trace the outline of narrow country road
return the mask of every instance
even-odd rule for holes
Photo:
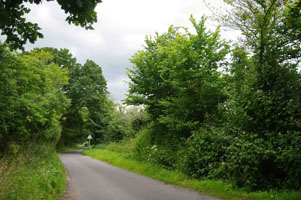
[[[61,153],[60,156],[66,168],[71,180],[71,187],[76,200],[218,200],[217,198],[211,197],[197,192],[163,183],[141,175],[136,174],[120,168],[109,165],[103,162],[98,161],[86,156],[81,155],[81,150],[72,151]]]

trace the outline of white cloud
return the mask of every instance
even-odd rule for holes
[[[113,95],[114,100],[119,101],[124,98],[128,90],[128,86],[127,82],[129,81],[129,78],[125,75],[121,76],[116,77],[116,80],[109,80],[107,85],[108,89]]]

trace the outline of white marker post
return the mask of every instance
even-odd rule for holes
[[[90,141],[92,138],[93,137],[89,134],[90,135],[86,138],[89,140],[89,147],[90,145]]]

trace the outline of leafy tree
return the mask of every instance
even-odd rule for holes
[[[223,16],[219,19],[230,27],[241,30],[244,37],[240,44],[236,44],[232,50],[232,57],[227,66],[228,72],[223,74],[218,73],[218,68],[225,66],[224,57],[228,51],[228,45],[218,39],[218,32],[209,33],[205,31],[204,20],[197,24],[192,20],[198,35],[189,34],[187,30],[171,27],[167,33],[146,39],[145,49],[135,54],[131,60],[133,68],[129,70],[130,86],[127,102],[131,104],[144,104],[153,121],[139,133],[135,141],[134,155],[139,159],[160,163],[168,167],[179,169],[192,176],[196,177],[223,178],[233,182],[239,186],[245,186],[251,189],[264,189],[281,188],[300,189],[301,183],[300,159],[301,107],[300,101],[301,87],[300,63],[301,59],[300,32],[300,0],[287,1],[271,0],[256,1],[246,0],[224,1],[231,5],[228,15]]]
[[[145,40],[146,44],[145,49],[135,54],[131,60],[133,66],[128,73],[131,80],[129,94],[127,99],[127,103],[132,104],[144,104],[153,122],[149,131],[142,131],[142,134],[147,134],[149,139],[150,144],[137,145],[137,148],[144,148],[136,152],[149,152],[146,148],[156,145],[158,149],[152,158],[157,161],[169,167],[173,167],[177,159],[176,153],[179,149],[179,145],[183,142],[183,138],[187,138],[192,135],[194,131],[207,123],[211,125],[218,122],[218,105],[224,102],[226,97],[223,90],[223,80],[218,69],[225,64],[225,57],[229,51],[229,47],[226,42],[219,38],[219,31],[212,32],[205,29],[205,17],[198,23],[191,17],[191,21],[196,31],[196,34],[189,33],[187,29],[171,26],[167,32],[161,35],[156,35],[154,39],[150,37]],[[140,136],[141,142],[146,141]],[[146,160],[149,155],[145,155]]]
[[[64,85],[65,86],[61,89],[66,93],[70,88],[70,86],[77,75],[78,74],[74,73],[80,66],[80,65],[81,64],[77,63],[76,58],[72,55],[68,49],[58,49],[49,47],[45,47],[43,48],[36,48],[33,50],[41,52],[42,51],[49,52],[53,57],[53,62],[55,63],[61,68],[67,71],[68,73],[69,80],[68,83],[70,84]],[[26,54],[28,52],[23,52],[23,54]]]
[[[128,107],[122,116],[122,120],[127,124],[128,130],[131,130],[127,133],[127,137],[133,137],[146,125],[148,121],[148,117],[146,111],[145,113],[144,107],[140,106],[130,106],[132,107]]]
[[[135,137],[138,132],[146,125],[147,118],[145,114],[144,109],[140,106],[125,106],[117,104],[117,105],[113,103],[113,102],[109,100],[111,103],[107,107],[109,112],[107,113],[109,114],[107,118],[108,121],[108,125],[104,134],[104,142],[108,143],[108,142],[124,140],[130,139]]]
[[[53,57],[53,62],[57,64],[60,67],[66,70],[71,71],[72,71],[72,69],[76,67],[77,61],[76,63],[76,58],[72,55],[68,49],[58,49],[50,47],[46,47],[42,48],[36,48],[33,50],[40,51],[45,51],[50,53]],[[70,73],[69,76],[70,78]]]
[[[129,70],[129,76],[131,80],[129,94],[127,102],[133,104],[144,104],[148,106],[147,111],[151,114],[152,118],[167,126],[171,132],[178,133],[189,136],[191,131],[196,128],[196,125],[214,116],[218,104],[224,101],[225,97],[222,91],[223,86],[220,80],[220,73],[216,70],[223,65],[224,57],[228,52],[228,48],[227,44],[219,39],[219,31],[211,32],[205,30],[205,18],[198,24],[192,17],[191,20],[196,30],[197,34],[193,35],[186,30],[175,27],[170,27],[168,32],[161,35],[156,35],[155,39],[147,38],[145,50],[137,53],[130,61],[134,64],[133,69]]]
[[[108,124],[104,132],[103,137],[103,141],[99,140],[99,142],[104,143],[117,142],[123,139],[125,139],[126,135],[126,134],[129,130],[124,120],[122,119],[124,114],[121,110],[122,109],[116,109],[116,105],[112,102],[114,101],[109,100],[108,103],[109,103],[107,109],[108,107],[108,115],[106,119]]]
[[[69,102],[65,94],[60,90],[68,81],[67,72],[52,62],[52,57],[49,53],[42,51],[41,52],[33,51],[29,54],[23,55],[19,55],[11,52],[8,48],[1,44],[1,60],[0,64],[1,76],[1,122],[0,133],[1,145],[0,147],[2,151],[9,147],[10,144],[24,145],[26,144],[40,142],[56,143],[60,137],[61,126],[59,121]]]
[[[66,89],[66,94],[71,100],[71,106],[67,110],[63,117],[63,134],[61,138],[61,143],[66,144],[74,143],[82,141],[90,133],[94,139],[97,140],[102,138],[104,133],[105,128],[107,124],[105,119],[107,115],[107,97],[108,93],[106,87],[106,81],[103,76],[101,68],[97,64],[90,60],[87,60],[83,66],[77,64],[70,69],[70,79],[68,87]]]
[[[68,84],[61,89],[68,97],[71,101],[71,105],[67,109],[61,119],[63,131],[58,145],[68,145],[81,142],[86,139],[87,135],[90,134],[93,136],[93,141],[101,142],[104,133],[112,119],[111,113],[113,108],[112,103],[107,99],[108,93],[106,87],[106,81],[103,77],[101,67],[89,59],[84,65],[82,65],[76,62],[76,58],[70,53],[68,49],[58,49],[47,47],[39,49],[34,49],[37,51],[46,51],[52,54],[54,62],[63,69],[68,71],[68,75],[69,79]]]
[[[300,119],[300,75],[298,69],[301,59],[300,33],[301,29],[295,28],[299,25],[291,20],[291,16],[296,15],[296,11],[300,6],[300,1],[287,1],[285,4],[283,1],[273,0],[259,1],[238,0],[229,2],[233,7],[231,14],[227,15],[228,24],[240,29],[245,36],[246,40],[245,44],[250,48],[251,52],[249,61],[242,66],[249,72],[240,77],[244,80],[242,84],[243,89],[240,93],[236,93],[237,110],[242,111],[236,116],[244,120],[240,120],[243,129],[249,131],[256,132],[264,135],[273,132],[300,131],[300,124],[297,119]],[[233,76],[239,76],[236,69]]]
[[[0,0],[0,26],[1,34],[6,36],[6,42],[10,44],[15,49],[19,48],[23,49],[24,44],[28,41],[34,43],[38,38],[42,38],[43,36],[39,31],[40,29],[36,23],[29,22],[25,19],[24,15],[30,12],[30,9],[25,6],[24,3],[38,4],[42,3],[42,0]],[[94,10],[97,4],[101,2],[101,0],[79,0],[75,1],[71,0],[57,0],[62,9],[68,14],[66,20],[69,24],[72,23],[78,26],[78,25],[87,29],[93,29],[92,26],[93,23],[97,22],[97,18],[96,13]],[[50,1],[52,0],[45,0]]]

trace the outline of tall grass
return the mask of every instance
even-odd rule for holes
[[[62,194],[66,184],[65,179],[65,170],[54,149],[47,146],[35,146],[35,147],[24,149],[4,155],[0,159],[0,199],[11,200],[22,200],[57,199],[58,196]]]
[[[134,144],[133,140],[127,139],[129,140],[123,140],[119,142],[112,142],[108,144],[99,144],[94,146],[93,148],[96,149],[104,149],[115,152],[126,154],[133,154]]]

